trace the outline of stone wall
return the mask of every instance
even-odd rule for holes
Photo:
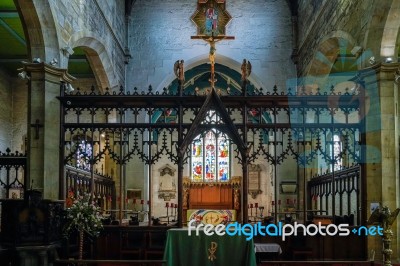
[[[21,80],[14,78],[10,78],[8,74],[0,70],[0,124],[2,125],[0,128],[0,151],[5,152],[6,148],[10,148],[12,152],[18,151],[21,152],[25,152],[25,139],[27,132],[27,101],[28,93],[25,80]]]
[[[27,131],[27,124],[28,96],[27,81],[14,78],[12,81],[12,117],[13,121],[12,130],[12,145],[11,147],[12,151],[16,151],[25,152],[27,149],[26,145]],[[32,123],[36,123],[33,120]]]
[[[52,0],[50,2],[58,34],[58,39],[60,48],[68,46],[72,48],[80,46],[88,47],[94,50],[100,59],[107,76],[108,82],[110,86],[119,85],[124,85],[125,66],[125,62],[126,33],[124,7],[124,1],[110,1],[98,0],[82,1],[76,0],[72,1],[64,0],[60,1]],[[68,62],[66,57],[61,59],[61,67],[66,68]],[[94,73],[99,75],[101,73]]]
[[[391,4],[392,0],[378,1],[348,1],[344,0],[332,1],[315,1],[299,0],[298,25],[298,42],[299,54],[298,75],[303,76],[307,74],[307,70],[321,43],[331,37],[338,37],[349,43],[351,47],[356,46],[360,46],[369,51],[368,56],[364,58],[364,62],[359,62],[365,66],[368,62],[365,61],[371,56],[375,56],[379,60],[380,46],[380,42],[382,38],[383,28],[386,16]]]
[[[151,85],[155,88],[167,87],[174,78],[173,71],[174,62],[179,59],[185,59],[185,68],[189,69],[197,65],[208,61],[209,45],[204,41],[191,39],[197,32],[195,24],[190,20],[196,9],[197,1],[184,2],[175,0],[162,1],[152,0],[137,0],[134,5],[129,25],[129,46],[132,53],[132,58],[127,70],[127,83],[131,91],[134,86],[143,89]],[[253,70],[250,80],[258,85],[271,91],[274,83],[281,87],[286,85],[287,79],[295,76],[295,68],[290,58],[292,51],[292,35],[290,10],[285,1],[249,1],[229,0],[225,7],[232,17],[232,21],[227,25],[226,34],[235,37],[235,40],[224,40],[216,43],[216,62],[226,65],[240,72],[241,63],[244,58],[250,60],[253,66]]]
[[[6,148],[11,148],[12,132],[12,112],[11,114],[12,106],[12,93],[11,84],[9,79],[6,73],[0,71],[0,121],[2,126],[0,128],[0,151],[5,153]]]

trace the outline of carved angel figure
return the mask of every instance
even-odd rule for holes
[[[184,60],[177,60],[174,65],[174,72],[176,76],[179,81],[183,81],[185,80],[184,75]]]
[[[243,62],[241,68],[242,74],[241,79],[242,81],[247,80],[248,77],[250,76],[252,67],[250,61],[246,60],[247,59],[243,59]]]

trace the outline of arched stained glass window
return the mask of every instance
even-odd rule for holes
[[[92,154],[92,146],[89,142],[84,139],[81,139],[79,137],[76,143],[77,147],[76,152],[76,167],[79,168],[90,171],[90,167],[89,160],[91,158]]]
[[[230,143],[227,137],[224,133],[219,133],[214,130],[211,130],[202,135],[197,136],[192,143],[191,150],[191,179],[195,182],[222,182],[229,181],[230,177]]]
[[[343,166],[342,161],[341,155],[342,151],[342,142],[340,137],[338,134],[334,134],[333,137],[333,155],[335,160],[334,169],[335,171],[338,170],[342,169]]]

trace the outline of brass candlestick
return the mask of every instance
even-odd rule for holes
[[[392,255],[391,243],[393,235],[393,230],[392,232],[391,226],[396,219],[399,212],[400,208],[398,208],[392,213],[388,207],[384,206],[385,207],[380,207],[374,210],[367,222],[370,225],[374,224],[377,225],[382,226],[383,230],[382,241],[382,246],[383,262],[384,266],[391,266],[391,253]]]

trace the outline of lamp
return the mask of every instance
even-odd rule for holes
[[[297,182],[293,181],[282,181],[280,184],[281,193],[284,194],[295,194],[297,191]]]
[[[66,57],[67,56],[74,54],[72,53],[74,53],[73,49],[69,46],[66,46],[62,48],[61,49]]]
[[[73,92],[74,90],[74,89],[70,83],[68,83],[66,87],[66,92],[69,93]]]
[[[54,58],[50,61],[50,65],[54,66],[58,64],[58,60],[55,58]]]
[[[369,58],[369,63],[370,65],[374,65],[376,62],[375,57],[373,56]]]
[[[360,46],[356,46],[351,50],[351,54],[357,57],[360,55],[363,50],[364,49]]]
[[[392,57],[388,57],[385,59],[385,63],[392,63],[393,61]]]
[[[30,80],[30,78],[27,73],[26,71],[21,71],[23,72],[18,73],[18,77],[21,79],[25,79]]]

